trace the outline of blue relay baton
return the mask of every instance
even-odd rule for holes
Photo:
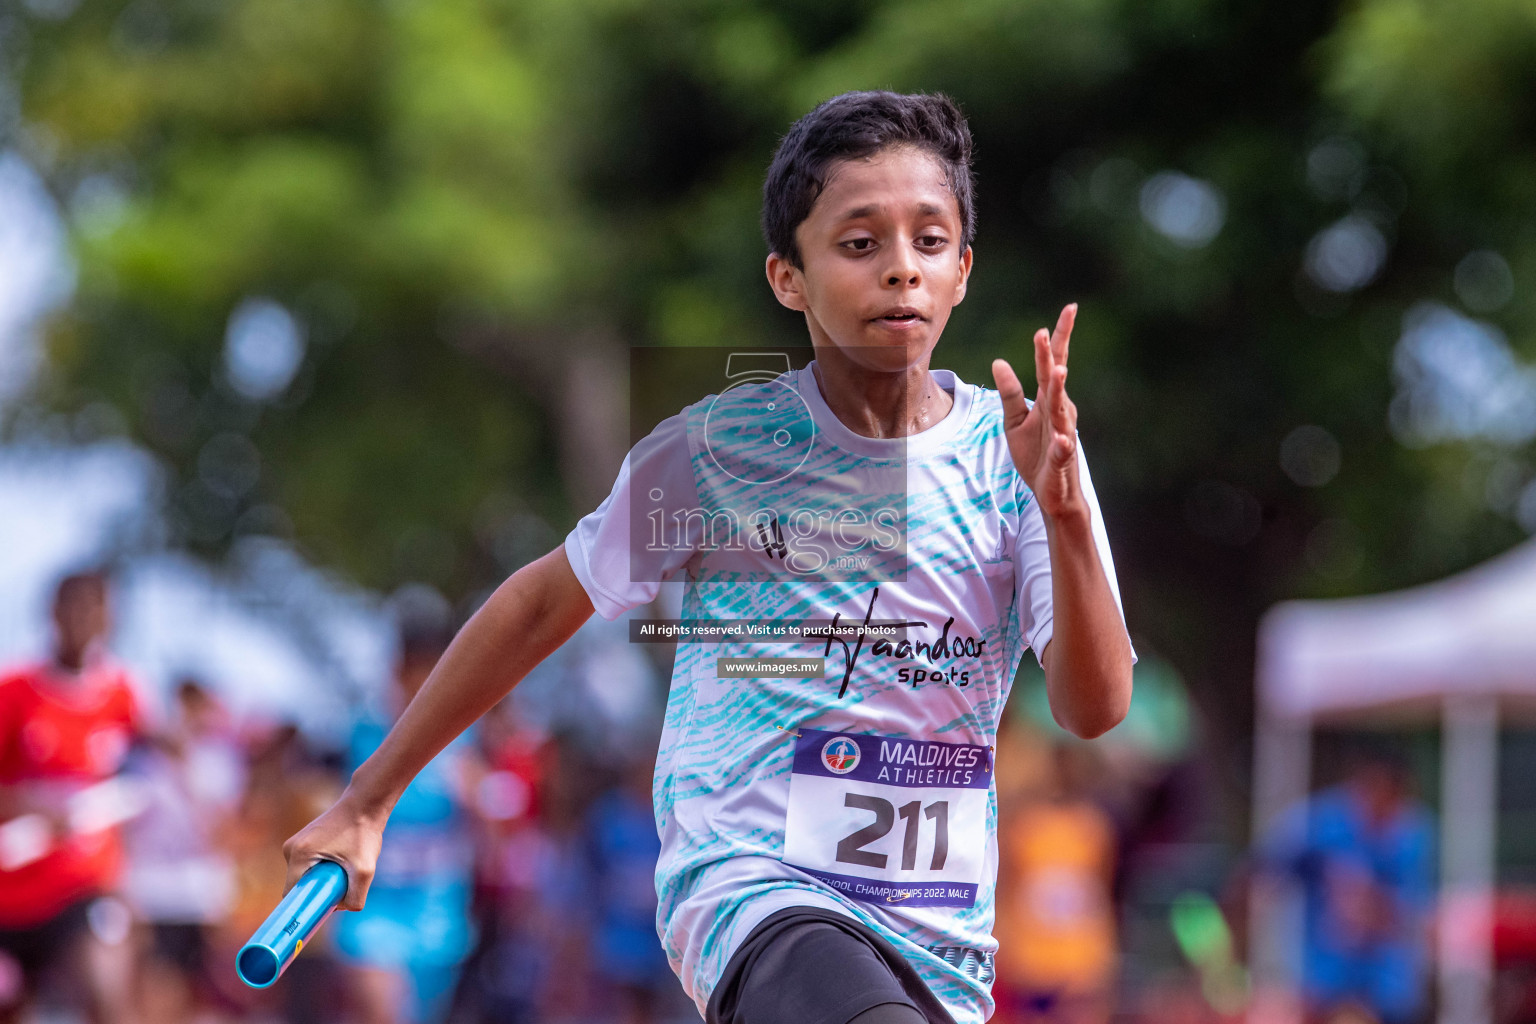
[[[246,985],[255,988],[268,988],[284,972],[314,933],[345,896],[348,885],[346,871],[334,861],[322,860],[306,871],[238,953],[236,964],[237,974]]]

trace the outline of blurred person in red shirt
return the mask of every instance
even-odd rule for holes
[[[57,586],[52,608],[55,636],[51,659],[0,674],[0,836],[0,1023],[18,1020],[45,978],[65,969],[72,973],[61,993],[84,998],[84,1009],[95,1024],[111,1024],[123,1018],[131,964],[127,940],[132,914],[113,894],[121,868],[121,849],[115,825],[130,810],[131,792],[113,790],[113,783],[139,730],[139,712],[126,672],[108,657],[104,646],[110,623],[108,581],[103,571],[67,575]]]
[[[540,1017],[540,1000],[553,958],[547,907],[547,879],[561,851],[544,826],[544,792],[548,785],[546,766],[555,756],[555,746],[544,731],[523,718],[510,697],[502,700],[478,724],[478,740],[484,763],[467,762],[480,773],[470,780],[475,812],[476,854],[474,916],[481,941],[465,966],[464,979],[456,996],[456,1012],[475,1020],[493,1020],[501,1024],[525,1024]]]

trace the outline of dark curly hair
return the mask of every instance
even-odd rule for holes
[[[764,186],[762,227],[768,247],[797,267],[803,266],[794,231],[809,215],[826,182],[828,169],[835,161],[863,158],[891,146],[910,145],[931,154],[943,164],[947,183],[959,206],[963,247],[971,244],[975,228],[971,133],[964,117],[952,99],[942,94],[902,94],[886,91],[848,92],[826,100],[796,122],[781,141],[769,168]]]

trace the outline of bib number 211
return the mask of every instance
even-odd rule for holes
[[[890,801],[878,796],[847,792],[844,798],[845,806],[873,811],[876,816],[873,823],[847,836],[837,843],[836,858],[838,862],[880,868],[887,867],[888,854],[867,851],[865,846],[886,836],[892,829],[897,813],[906,823],[901,846],[901,869],[907,871],[915,870],[919,835],[918,817],[920,808],[926,818],[937,822],[930,870],[940,870],[944,868],[948,853],[948,800],[935,801],[923,808],[920,800],[913,800],[896,809]]]
[[[884,905],[972,907],[983,867],[991,770],[990,752],[987,747],[890,737],[832,733],[803,728],[797,742],[787,815],[784,860],[853,899]]]

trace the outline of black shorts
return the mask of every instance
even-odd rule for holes
[[[11,929],[0,929],[0,950],[11,957],[20,965],[27,991],[35,991],[40,976],[69,955],[89,928],[88,917],[89,908],[95,897],[90,897],[73,903],[51,918],[30,927]]]
[[[877,1007],[889,1007],[889,1014],[873,1014],[860,1024],[882,1017],[931,1024],[954,1024],[953,1019],[907,961],[891,945],[870,928],[848,916],[821,909],[802,907],[777,911],[759,924],[732,955],[706,1009],[707,1024],[844,1024]]]

